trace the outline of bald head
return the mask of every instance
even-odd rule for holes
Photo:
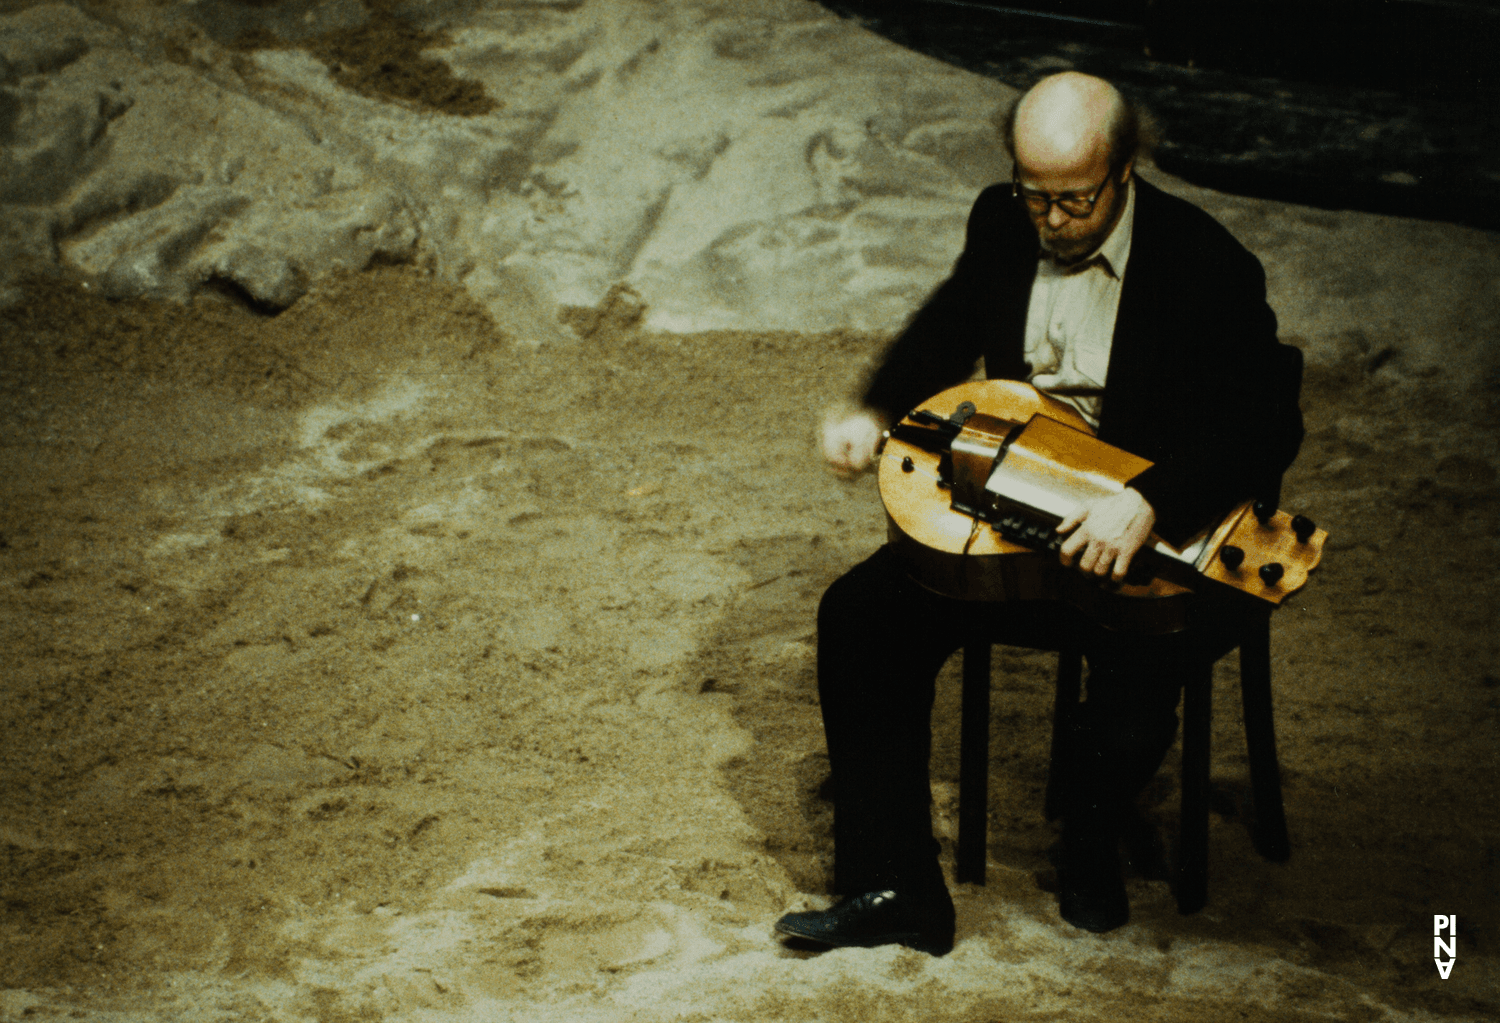
[[[1019,98],[1007,113],[1003,126],[1003,141],[1012,158],[1039,170],[1056,170],[1066,166],[1078,167],[1101,158],[1106,165],[1117,166],[1134,159],[1141,144],[1139,113],[1113,85],[1103,79],[1076,72],[1064,72],[1044,78]]]
[[[1068,71],[1044,79],[1023,96],[1017,105],[1013,130],[1016,159],[1028,166],[1042,172],[1088,164],[1100,159],[1110,163],[1109,125],[1117,120],[1124,105],[1123,99],[1114,87],[1102,79]]]

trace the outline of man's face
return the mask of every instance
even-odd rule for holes
[[[1075,218],[1053,203],[1044,214],[1026,207],[1042,248],[1060,263],[1066,264],[1078,261],[1097,249],[1109,235],[1125,205],[1125,183],[1132,169],[1128,163],[1117,173],[1112,172],[1105,154],[1098,154],[1084,162],[1068,166],[1028,166],[1018,153],[1015,169],[1018,183],[1026,192],[1043,194],[1053,199],[1069,196],[1087,199],[1098,194],[1092,211],[1087,217]]]

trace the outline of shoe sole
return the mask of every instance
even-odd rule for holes
[[[953,949],[953,942],[935,938],[916,932],[891,932],[856,941],[831,940],[827,937],[802,932],[778,923],[773,927],[777,932],[832,947],[845,947],[868,948],[891,944],[897,944],[935,957],[945,955]]]

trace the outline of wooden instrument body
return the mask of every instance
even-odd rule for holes
[[[1280,511],[1262,526],[1246,501],[1222,520],[1207,538],[1198,573],[1184,562],[1171,580],[1159,576],[1142,585],[1103,583],[1061,565],[1056,553],[1035,550],[1009,540],[952,504],[968,505],[976,496],[939,486],[941,455],[892,436],[887,442],[878,469],[880,493],[887,513],[889,538],[921,585],[952,598],[984,601],[1067,600],[1106,627],[1151,633],[1174,632],[1186,627],[1193,590],[1218,590],[1260,598],[1274,606],[1302,585],[1319,560],[1326,532],[1319,529],[1304,543],[1291,532],[1291,516]],[[946,418],[965,400],[978,409],[950,454],[961,470],[964,457],[980,458],[1009,441],[998,471],[1025,470],[1030,478],[1047,478],[1055,521],[1065,507],[1084,499],[1120,491],[1152,463],[1094,439],[1090,427],[1071,407],[1016,380],[970,381],[939,393],[918,407]],[[1216,555],[1228,543],[1247,551],[1244,566],[1232,572]],[[1284,566],[1285,576],[1275,585],[1263,584],[1255,568],[1273,559]],[[1153,535],[1148,544],[1165,559],[1175,550]]]

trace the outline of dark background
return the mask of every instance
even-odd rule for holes
[[[1155,160],[1167,172],[1216,190],[1332,209],[1357,209],[1500,229],[1500,74],[1500,0],[1266,0],[1235,4],[1201,0],[923,0],[823,0],[825,6],[903,45],[1022,89],[1054,71],[1071,68],[1109,78],[1153,111],[1165,136]]]

